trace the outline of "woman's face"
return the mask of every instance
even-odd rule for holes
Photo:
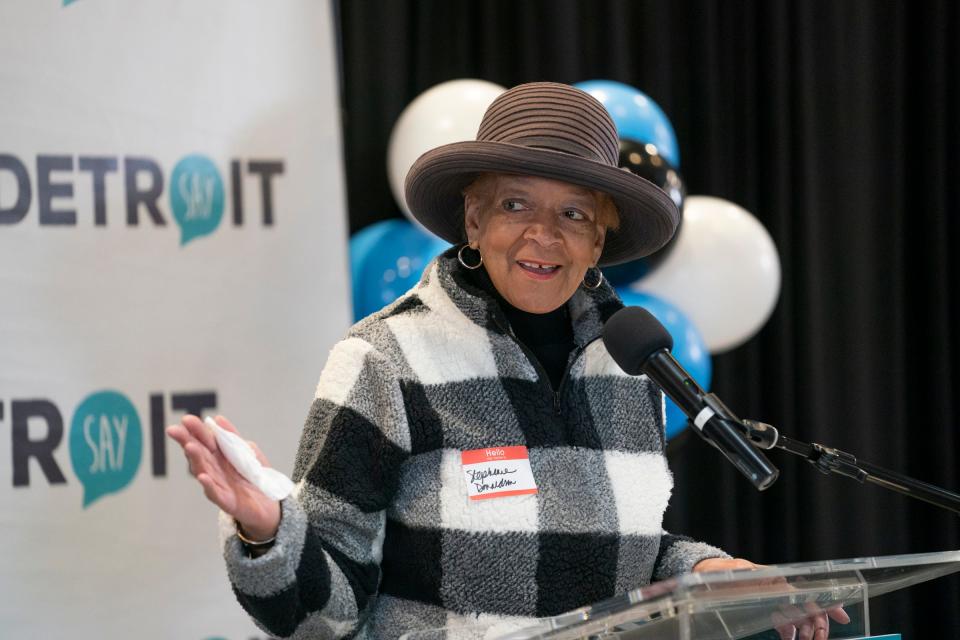
[[[465,198],[465,222],[468,242],[480,251],[485,266],[496,289],[513,306],[531,313],[545,313],[555,310],[568,301],[581,283],[588,268],[596,265],[602,250],[606,230],[597,223],[597,196],[588,189],[558,181],[538,177],[501,175],[495,178],[489,201],[468,194]]]

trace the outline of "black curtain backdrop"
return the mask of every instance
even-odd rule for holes
[[[345,151],[351,231],[400,214],[387,185],[385,154],[391,127],[406,104],[432,85],[455,78],[482,78],[508,87],[526,81],[618,80],[641,89],[661,105],[675,126],[681,149],[681,170],[691,193],[723,197],[745,206],[768,228],[780,252],[784,280],[779,304],[765,328],[745,345],[714,358],[714,390],[741,416],[766,420],[794,438],[838,447],[870,462],[954,490],[960,489],[960,436],[957,417],[960,260],[951,249],[960,244],[960,50],[960,10],[955,2],[820,1],[816,2],[688,0],[655,2],[575,1],[351,1],[335,3],[341,50]],[[666,528],[720,545],[733,554],[766,563],[960,549],[956,515],[840,476],[824,476],[800,459],[773,451],[782,476],[771,490],[758,494],[710,447],[691,435],[672,442],[669,451],[676,484]],[[903,632],[906,637],[960,637],[960,579],[950,576],[877,601],[874,632]]]

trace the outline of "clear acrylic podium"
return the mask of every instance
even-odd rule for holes
[[[809,614],[842,605],[852,620],[847,626],[831,622],[830,638],[859,638],[870,634],[870,605],[873,598],[929,580],[960,571],[960,551],[774,565],[758,570],[690,574],[644,587],[611,599],[561,615],[524,624],[449,628],[407,633],[400,640],[616,640],[726,640],[750,637],[772,629],[777,625],[800,620]],[[777,638],[775,633],[757,637]]]

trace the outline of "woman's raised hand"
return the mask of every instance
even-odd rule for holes
[[[257,540],[265,540],[274,536],[279,528],[280,518],[280,503],[268,497],[239,474],[219,450],[213,431],[195,415],[185,415],[180,424],[169,426],[166,431],[184,450],[191,472],[202,486],[206,497],[226,513],[234,517],[239,524],[245,537]],[[237,434],[236,428],[223,416],[218,416],[214,419],[220,427]],[[249,442],[261,464],[270,466],[267,460],[255,443]]]

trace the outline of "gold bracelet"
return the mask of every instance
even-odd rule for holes
[[[249,539],[243,535],[241,526],[239,522],[235,520],[236,532],[237,537],[239,538],[241,542],[250,547],[262,547],[270,545],[274,543],[276,539],[276,534],[268,539],[260,541],[257,541]]]

